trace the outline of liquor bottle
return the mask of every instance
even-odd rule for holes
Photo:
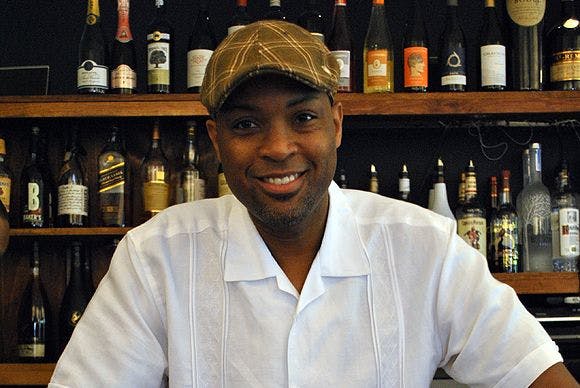
[[[165,16],[164,0],[155,0],[155,16],[147,30],[147,75],[148,73],[147,89],[148,93],[171,93],[172,82],[173,54],[173,28]]]
[[[372,0],[372,6],[370,19],[364,43],[363,62],[363,93],[371,93],[394,92],[394,59],[393,44],[389,28],[386,21],[385,12],[384,0]]]
[[[217,182],[218,188],[218,196],[221,197],[225,195],[232,194],[232,193],[226,179],[222,164],[220,163],[219,162],[218,169],[217,180],[219,181]]]
[[[18,312],[17,331],[17,352],[20,362],[29,362],[33,363],[42,362],[46,362],[49,356],[49,332],[48,328],[50,317],[50,309],[47,295],[40,276],[40,258],[39,245],[38,241],[33,241],[30,261],[31,275],[20,301]]]
[[[83,245],[77,241],[73,241],[69,248],[69,252],[71,265],[70,270],[70,277],[64,293],[59,314],[59,335],[60,351],[64,350],[74,330],[82,316],[87,306],[90,299],[90,294],[89,289],[86,283],[86,278],[84,274],[85,258]]]
[[[551,205],[550,194],[547,187],[542,183],[541,145],[538,143],[534,143],[529,146],[529,182],[521,191],[517,205],[517,212],[520,219],[520,227],[522,231],[522,248],[524,264],[524,271],[541,272],[548,272],[552,271],[552,264]]]
[[[485,210],[480,203],[477,191],[477,179],[475,167],[471,159],[466,170],[465,200],[462,206],[458,209],[457,220],[457,233],[471,246],[476,249],[485,257],[487,256],[486,231],[486,225]]]
[[[373,193],[379,194],[379,189],[378,174],[376,168],[374,164],[371,164],[370,167],[369,191]]]
[[[112,128],[106,144],[102,149],[97,158],[98,172],[99,224],[102,226],[117,226],[122,227],[130,225],[130,167],[120,132],[118,127],[115,124]]]
[[[441,87],[441,91],[465,91],[467,83],[466,68],[466,46],[464,33],[460,25],[458,15],[458,0],[447,0],[447,18],[444,30],[441,38],[439,54]]]
[[[402,167],[401,171],[399,173],[398,188],[399,186],[399,199],[401,199],[405,201],[409,201],[410,187],[410,182],[408,170],[406,164],[403,164]]]
[[[69,132],[69,138],[62,165],[59,173],[57,199],[58,204],[57,219],[57,224],[61,227],[84,227],[88,226],[88,214],[89,192],[86,179],[86,175],[83,158],[84,151],[78,143],[78,132],[76,128]]]
[[[519,223],[517,213],[511,199],[510,182],[510,171],[505,169],[501,173],[502,182],[502,186],[499,198],[499,207],[495,216],[491,219],[489,227],[491,230],[491,243],[493,246],[493,257],[489,257],[490,262],[494,262],[494,272],[500,272],[511,273],[520,272],[519,267],[519,243],[518,239],[519,233]]]
[[[209,58],[210,58],[217,45],[217,41],[209,13],[208,9],[208,5],[206,1],[202,1],[197,16],[192,32],[189,38],[187,57],[187,91],[194,93],[199,93]]]
[[[435,169],[433,188],[433,194],[432,203],[430,209],[436,213],[451,219],[455,220],[453,213],[450,208],[448,200],[447,193],[446,185],[444,175],[444,165],[440,157],[438,160]]]
[[[569,180],[568,166],[566,161],[562,161],[559,170],[556,180],[556,189],[552,197],[551,227],[552,229],[552,255],[553,271],[578,272],[578,259],[580,254],[579,213],[575,198],[570,187]]]
[[[281,4],[281,0],[269,0],[269,8],[265,15],[264,14],[263,20],[281,20],[286,21],[287,18],[285,13],[283,12]]]
[[[561,0],[561,20],[549,30],[546,36],[546,40],[548,48],[547,59],[549,67],[550,84],[550,88],[554,90],[580,90],[580,73],[578,70],[580,67],[580,22],[575,12],[575,5],[574,0]]]
[[[236,8],[232,19],[229,23],[227,32],[229,36],[232,33],[241,28],[251,23],[252,19],[248,13],[247,8],[247,4],[248,0],[236,0]]]
[[[118,25],[116,35],[112,45],[111,56],[111,92],[119,94],[132,94],[137,92],[137,75],[136,71],[137,67],[136,54],[134,41],[130,30],[129,15],[130,4],[129,0],[118,0]]]
[[[487,251],[488,265],[491,272],[500,272],[500,268],[499,263],[495,259],[495,249],[493,241],[493,237],[492,233],[493,229],[493,222],[497,216],[498,206],[498,184],[496,175],[489,176],[489,187],[490,191],[489,206],[487,212],[487,245],[488,243]]]
[[[79,64],[77,70],[77,89],[78,93],[87,94],[105,94],[109,87],[109,70],[107,66],[107,50],[100,17],[99,4],[98,0],[88,0],[87,14],[84,27],[79,46]]]
[[[325,42],[325,34],[324,17],[322,13],[319,8],[318,0],[308,0],[306,5],[306,9],[298,18],[298,24],[323,42]]]
[[[497,91],[506,89],[506,48],[496,10],[495,4],[495,0],[484,0],[484,8],[483,23],[480,31],[479,40],[479,46],[480,80],[479,87],[483,90]]]
[[[403,45],[403,61],[404,87],[406,92],[426,92],[428,88],[428,67],[429,60],[427,34],[422,10],[418,0],[413,0],[412,8],[409,19],[406,24]]]
[[[170,183],[169,163],[162,149],[160,134],[160,127],[159,120],[155,120],[152,135],[152,140],[148,151],[142,162],[141,168],[143,197],[143,203],[146,218],[150,218],[163,210],[169,206],[169,189]]]
[[[205,179],[201,176],[201,172],[199,168],[199,154],[197,150],[196,137],[197,123],[191,120],[188,124],[186,140],[186,145],[183,153],[182,164],[179,173],[179,183],[177,187],[176,203],[191,202],[205,198]]]
[[[21,222],[23,228],[37,228],[48,227],[53,224],[53,215],[52,208],[54,195],[52,177],[47,168],[47,164],[42,160],[40,146],[40,129],[36,126],[32,128],[30,140],[30,157],[28,163],[22,171],[20,182],[22,215]]]
[[[339,175],[337,181],[339,182],[337,182],[340,188],[344,189],[348,188],[348,184],[347,179],[346,172],[342,167],[339,172]]]
[[[523,232],[524,227],[522,223],[522,194],[525,188],[529,185],[531,180],[530,175],[531,171],[530,170],[530,155],[529,148],[525,148],[522,153],[522,190],[518,194],[516,198],[516,210],[518,215],[519,225],[520,225],[518,238],[519,242],[519,246],[520,264],[522,271],[530,271],[527,258],[525,256],[525,251],[523,247],[523,243],[524,239]]]
[[[328,35],[327,45],[332,54],[337,60],[340,65],[340,74],[338,88],[339,92],[355,92],[354,79],[354,69],[352,40],[346,12],[347,0],[335,0],[331,29]]]
[[[8,212],[10,212],[10,208],[12,181],[12,173],[8,166],[6,162],[6,147],[4,139],[0,137],[0,199]]]
[[[543,44],[542,39],[544,18],[546,7],[546,0],[531,1],[506,0],[507,13],[511,31],[510,34],[512,38],[510,49],[512,90],[541,90],[543,86]]]

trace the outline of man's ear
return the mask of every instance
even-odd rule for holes
[[[221,158],[217,139],[217,124],[215,120],[210,118],[206,122],[206,126],[208,134],[212,143],[218,160],[221,162]]]
[[[337,149],[341,145],[342,135],[343,112],[342,105],[340,102],[334,102],[331,108],[332,109],[333,119],[335,134],[335,144]]]

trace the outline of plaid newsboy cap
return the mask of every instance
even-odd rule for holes
[[[317,90],[325,92],[332,98],[337,90],[340,70],[339,65],[326,46],[317,38],[304,29],[292,23],[282,21],[269,20],[252,23],[227,36],[213,53],[207,66],[200,93],[201,101],[211,115],[215,115],[235,88],[249,78],[263,74],[277,74],[297,80]]]

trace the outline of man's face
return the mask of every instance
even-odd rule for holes
[[[296,228],[306,227],[326,217],[328,204],[328,187],[334,175],[336,164],[336,150],[340,144],[342,132],[342,106],[336,102],[332,107],[327,95],[284,77],[271,75],[265,75],[246,81],[232,93],[214,120],[208,120],[208,130],[218,156],[223,165],[227,181],[233,193],[247,208],[255,223],[274,232],[290,232]]]

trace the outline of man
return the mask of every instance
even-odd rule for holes
[[[108,272],[82,318],[56,368],[50,387],[113,386],[156,387],[161,385],[207,387],[357,387],[427,387],[439,365],[458,380],[472,385],[518,387],[549,382],[564,387],[575,386],[553,342],[517,299],[513,290],[491,278],[484,259],[455,234],[453,222],[419,207],[366,192],[339,189],[332,181],[342,134],[342,105],[335,100],[339,67],[322,43],[298,26],[277,20],[252,23],[226,38],[212,56],[203,82],[201,98],[211,115],[206,125],[234,196],[174,206],[128,233],[119,245]]]

